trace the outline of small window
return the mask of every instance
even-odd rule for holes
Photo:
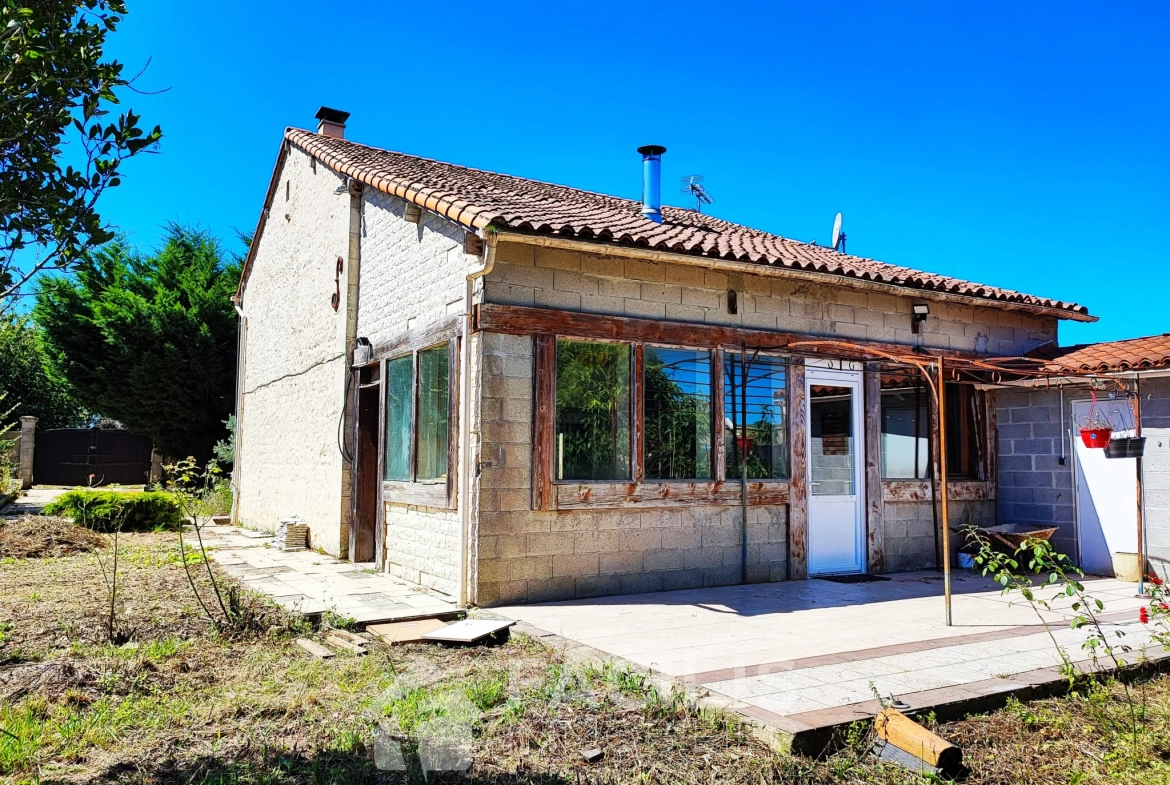
[[[789,447],[787,439],[786,386],[786,368],[784,360],[764,355],[744,355],[728,351],[725,355],[724,391],[726,478],[735,480],[741,477],[741,463],[746,462],[748,479],[787,479],[789,475]]]
[[[884,389],[881,396],[881,426],[882,476],[888,479],[929,479],[931,475],[931,436],[933,426],[930,411],[931,395],[925,386],[906,383],[906,386]],[[947,461],[948,476],[958,478],[977,478],[980,474],[981,458],[977,424],[981,415],[980,400],[972,386],[947,382],[945,389],[947,412]]]
[[[393,359],[387,362],[387,384],[384,479],[390,481],[440,482],[447,478],[450,410],[449,343],[437,347],[406,356]]]
[[[630,404],[631,354],[629,345],[565,340],[558,340],[556,362],[556,410],[555,479],[560,480],[629,480],[631,475],[630,432],[631,408]]]
[[[929,422],[928,403],[931,394],[920,385],[883,390],[881,394],[881,440],[882,474],[885,479],[927,479],[930,475]]]
[[[644,393],[644,436],[645,478],[654,480],[707,479],[712,478],[712,372],[710,352],[651,347],[645,348]]]
[[[963,478],[975,479],[981,474],[980,463],[980,446],[978,422],[982,411],[980,407],[981,401],[972,385],[949,383],[945,386],[947,398],[947,449],[948,475]]]
[[[449,408],[449,349],[445,344],[440,347],[420,352],[418,360],[418,453],[416,479],[420,481],[430,481],[446,479],[447,469]]]
[[[386,426],[384,480],[411,480],[411,456],[412,448],[411,433],[413,414],[413,357],[408,355],[387,362],[388,384]]]

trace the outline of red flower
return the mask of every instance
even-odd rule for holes
[[[1157,604],[1159,608],[1164,611],[1170,612],[1170,605],[1165,602],[1161,602]]]
[[[1150,583],[1156,586],[1160,586],[1164,583],[1157,575],[1153,574],[1148,576]]]
[[[1142,607],[1139,612],[1139,619],[1142,624],[1148,624],[1150,620],[1148,609],[1146,607]]]

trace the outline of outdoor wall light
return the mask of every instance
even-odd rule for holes
[[[929,313],[929,305],[924,303],[912,304],[912,333],[917,334],[921,332],[921,324],[927,320]]]

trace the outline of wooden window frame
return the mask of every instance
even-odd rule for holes
[[[459,363],[461,338],[454,336],[441,340],[435,340],[407,351],[401,351],[387,355],[379,361],[387,368],[390,362],[408,356],[412,358],[410,443],[409,480],[390,480],[382,479],[382,502],[454,510],[457,506],[457,494],[459,415]],[[448,354],[447,469],[445,478],[422,481],[418,480],[418,423],[420,398],[419,391],[419,354],[439,349],[445,346]],[[385,464],[385,424],[388,419],[389,401],[389,383],[382,395],[382,449],[381,464]],[[383,371],[382,378],[388,378],[387,372]]]
[[[651,509],[667,507],[728,506],[742,504],[741,480],[726,478],[724,403],[724,358],[727,351],[741,351],[741,345],[710,344],[704,345],[657,340],[631,340],[565,333],[542,332],[534,335],[532,509],[538,511],[566,511],[596,509]],[[631,347],[631,481],[582,480],[555,480],[556,348],[559,339],[624,344]],[[710,352],[712,406],[711,407],[712,479],[646,480],[644,463],[645,419],[644,392],[645,350],[646,346]],[[789,503],[790,479],[756,479],[747,481],[748,504],[752,506],[781,505]],[[789,439],[789,475],[792,471],[792,443]],[[784,356],[773,350],[761,353],[779,357]]]

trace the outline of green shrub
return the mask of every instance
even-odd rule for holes
[[[179,507],[172,495],[164,492],[123,492],[108,490],[77,489],[67,492],[44,507],[43,514],[70,517],[77,523],[98,531],[113,531],[121,520],[121,531],[149,531],[175,528],[181,520]]]

